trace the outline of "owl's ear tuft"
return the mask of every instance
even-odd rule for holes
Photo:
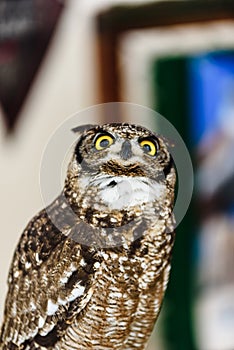
[[[72,128],[71,131],[75,133],[81,133],[88,130],[96,127],[98,125],[86,124],[85,125],[81,125],[77,127]]]

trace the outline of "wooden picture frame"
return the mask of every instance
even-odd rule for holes
[[[203,0],[194,0],[190,1],[169,1],[150,3],[142,5],[114,6],[98,14],[96,19],[97,39],[98,71],[98,79],[99,97],[98,101],[101,103],[112,102],[121,102],[120,92],[121,84],[121,78],[118,69],[118,50],[121,38],[124,33],[137,29],[158,28],[179,25],[206,23],[217,21],[230,20],[234,20],[234,2],[231,0],[221,1],[223,0],[209,0],[204,2]]]

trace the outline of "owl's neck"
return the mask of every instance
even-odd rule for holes
[[[91,187],[85,190],[75,178],[68,181],[61,196],[48,208],[51,219],[62,232],[79,243],[96,247],[105,247],[122,246],[128,249],[132,243],[145,234],[145,227],[151,227],[151,231],[146,233],[148,237],[150,233],[154,236],[158,231],[163,232],[169,223],[172,207],[165,206],[165,198],[161,196],[157,200],[139,204],[119,209],[112,209],[100,201],[98,194],[100,192],[97,186]]]
[[[161,210],[164,205],[165,185],[154,182],[146,178],[137,176],[133,177],[123,176],[86,176],[72,177],[67,179],[64,190],[64,194],[72,209],[76,213],[78,218],[93,226],[102,227],[120,227],[129,223],[137,219],[142,216],[148,216],[148,220],[154,219],[156,211]]]
[[[135,220],[142,216],[143,212],[143,207],[138,205],[131,206],[131,208],[117,209],[111,209],[106,206],[101,204],[97,199],[97,201],[92,197],[84,196],[78,197],[74,197],[71,193],[65,192],[65,196],[71,208],[76,215],[78,220],[82,220],[82,221],[95,227],[104,228],[118,228],[130,223]]]

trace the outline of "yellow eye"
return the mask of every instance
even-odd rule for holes
[[[107,135],[103,135],[99,136],[95,142],[95,148],[98,150],[102,150],[108,147],[112,144],[113,144],[113,138],[111,136]]]
[[[144,140],[140,142],[140,145],[146,153],[152,156],[156,156],[155,155],[157,151],[157,149],[156,144],[152,141],[148,140]]]

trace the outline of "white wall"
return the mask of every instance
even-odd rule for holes
[[[6,280],[10,262],[16,244],[26,224],[43,205],[40,192],[39,177],[40,161],[45,147],[51,135],[61,122],[69,116],[83,108],[95,103],[95,71],[94,48],[92,44],[92,29],[89,15],[85,15],[85,8],[82,8],[82,2],[71,1],[59,23],[56,34],[38,75],[21,113],[21,119],[15,135],[11,138],[4,137],[4,123],[0,117],[0,197],[1,219],[0,250],[1,263],[0,286],[0,314],[2,319],[2,311],[6,290]]]

